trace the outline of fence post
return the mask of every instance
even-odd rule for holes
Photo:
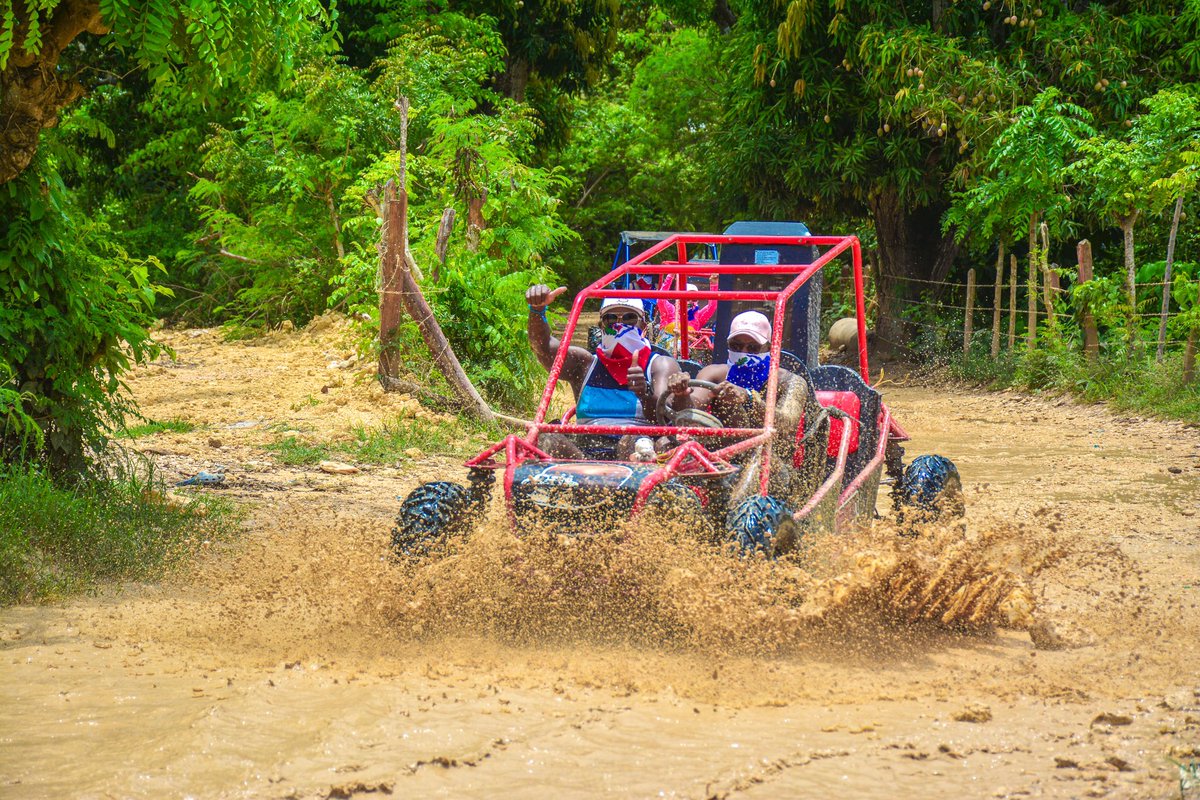
[[[1173,264],[1177,232],[1182,211],[1183,199],[1182,194],[1177,200],[1173,215],[1173,220],[1169,236],[1164,276],[1160,318],[1156,354],[1156,362],[1161,363],[1164,356],[1167,321],[1170,297],[1172,268]]]
[[[1191,327],[1186,341],[1183,358],[1183,370],[1182,381],[1184,385],[1189,385],[1194,381],[1196,374],[1195,368],[1197,345],[1197,341],[1200,336],[1200,324],[1196,324]],[[1200,303],[1200,295],[1198,295],[1196,303]],[[1200,280],[1197,280],[1198,286],[1200,286]]]
[[[1194,327],[1190,332],[1185,345],[1183,360],[1183,368],[1182,383],[1189,386],[1195,378],[1195,359],[1197,347],[1198,329]]]
[[[1038,290],[1037,262],[1035,253],[1031,253],[1029,261],[1029,269],[1027,293],[1027,330],[1026,341],[1028,350],[1032,351],[1036,348],[1037,330],[1037,309],[1036,309]]]
[[[1040,228],[1041,241],[1040,262],[1043,283],[1042,293],[1050,330],[1056,333],[1057,323],[1053,300],[1053,290],[1057,288],[1057,275],[1051,272],[1049,265],[1049,232],[1047,224],[1041,223]]]
[[[1008,348],[1011,352],[1015,347],[1016,315],[1017,287],[1018,277],[1017,279],[1018,262],[1015,254],[1010,254],[1010,261],[1009,311],[1008,330]]]
[[[991,349],[990,352],[993,359],[998,356],[1000,348],[1002,291],[1005,248],[1002,240],[999,245],[999,249],[996,267],[996,273],[994,293]]]
[[[975,283],[976,273],[974,267],[968,270],[964,322],[964,331],[963,352],[965,356],[969,353],[973,331],[973,315],[975,295]]]
[[[405,254],[407,210],[407,193],[402,182],[398,188],[393,179],[385,186],[384,215],[384,239],[381,251],[381,284],[378,374],[385,384],[388,379],[396,379],[399,375],[400,358],[398,350],[398,338],[402,307],[401,295],[403,290],[402,269]]]
[[[1098,358],[1099,347],[1098,336],[1095,319],[1090,306],[1087,302],[1083,302],[1081,309],[1081,321],[1083,330],[1085,359],[1091,363],[1095,363]],[[1077,243],[1077,257],[1079,282],[1084,283],[1093,279],[1093,270],[1092,251],[1090,241],[1085,239]]]

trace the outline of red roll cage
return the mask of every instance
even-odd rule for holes
[[[856,236],[786,236],[674,234],[606,274],[581,291],[574,300],[536,415],[524,436],[511,435],[465,463],[468,467],[495,469],[505,466],[505,496],[510,499],[514,468],[529,457],[548,461],[551,457],[536,446],[541,433],[656,436],[675,435],[686,439],[640,489],[635,514],[656,485],[676,474],[719,474],[730,456],[763,445],[759,490],[765,495],[770,474],[771,440],[774,433],[775,409],[787,303],[812,276],[848,250],[852,256],[858,336],[859,371],[869,384],[861,245]],[[676,301],[681,356],[688,357],[688,323],[685,305],[689,300],[752,301],[772,304],[771,368],[766,386],[764,423],[761,428],[712,428],[667,426],[562,424],[546,420],[574,332],[586,301],[610,297]],[[736,264],[688,263],[687,245],[725,245],[729,244],[818,247],[827,249],[809,264]],[[695,275],[792,275],[796,276],[781,290],[686,290],[687,277]],[[676,275],[675,288],[650,290],[605,288],[627,275]],[[711,453],[692,437],[726,437],[738,440]],[[675,258],[652,264],[650,260],[675,248]],[[504,450],[505,465],[497,464],[492,457]],[[846,444],[843,440],[838,462],[844,465]]]

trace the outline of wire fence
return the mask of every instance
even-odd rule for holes
[[[1004,349],[1011,353],[1036,349],[1050,331],[1056,330],[1058,321],[1077,324],[1082,339],[1106,354],[1121,351],[1140,341],[1142,347],[1157,348],[1160,362],[1167,349],[1184,349],[1184,382],[1191,380],[1196,346],[1196,330],[1184,332],[1187,338],[1167,338],[1168,323],[1188,313],[1168,294],[1166,304],[1161,302],[1165,287],[1176,286],[1176,281],[1135,282],[1133,289],[1134,298],[1149,292],[1155,297],[1138,302],[1131,319],[1154,324],[1159,333],[1149,343],[1133,330],[1133,344],[1125,337],[1100,336],[1101,331],[1123,330],[1130,319],[1118,321],[1110,317],[1098,325],[1095,310],[1089,307],[1089,301],[1041,272],[1025,273],[1014,269],[992,274],[993,281],[975,282],[975,269],[971,271],[967,282],[914,278],[897,279],[900,285],[911,284],[929,288],[918,297],[893,296],[889,298],[909,325],[934,333],[945,345],[953,340],[955,327],[946,325],[946,317],[959,319],[963,355],[990,339],[993,357]],[[1119,285],[1123,300],[1127,297],[1128,286],[1122,278]],[[1179,326],[1172,325],[1170,331],[1179,335]],[[1144,309],[1153,303],[1154,310]],[[935,316],[942,321],[928,319]]]

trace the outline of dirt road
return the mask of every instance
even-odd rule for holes
[[[231,478],[226,492],[253,504],[247,534],[234,546],[214,547],[195,569],[166,583],[48,607],[0,610],[0,797],[593,797],[1179,797],[1181,763],[1200,762],[1200,430],[1180,424],[1119,419],[1104,408],[1052,400],[885,384],[886,401],[913,437],[908,455],[938,451],[956,460],[968,488],[969,532],[936,531],[919,540],[899,540],[888,528],[820,546],[811,572],[736,561],[699,550],[679,531],[631,530],[616,545],[512,540],[494,520],[481,527],[453,559],[404,570],[383,558],[396,496],[428,478],[457,475],[453,460],[417,452],[400,463],[343,476],[279,466],[261,446],[289,431],[319,443],[396,415],[427,418],[420,406],[356,383],[338,324],[246,345],[222,343],[209,332],[169,333],[180,360],[142,369],[131,384],[151,419],[187,418],[202,428],[138,440],[171,477],[223,465]],[[1036,647],[1029,632],[993,616],[965,625],[942,625],[942,612],[971,588],[1028,596],[1048,631]],[[903,603],[894,594],[901,584],[913,590]]]

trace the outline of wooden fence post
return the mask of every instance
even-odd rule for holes
[[[1003,240],[999,244],[999,250],[996,265],[996,274],[994,292],[991,350],[990,352],[993,359],[997,357],[1000,349],[1002,292],[1005,250]]]
[[[1198,328],[1193,328],[1189,334],[1185,347],[1183,361],[1183,368],[1182,381],[1184,385],[1189,385],[1194,381],[1196,373],[1195,367],[1198,332]]]
[[[1094,315],[1088,303],[1084,302],[1081,309],[1081,323],[1083,328],[1085,357],[1088,362],[1095,363],[1098,358],[1099,347],[1098,336]],[[1090,241],[1085,239],[1077,243],[1077,258],[1079,282],[1084,283],[1093,279],[1093,269],[1092,252]]]
[[[1173,222],[1170,230],[1164,274],[1164,280],[1156,354],[1156,362],[1161,363],[1164,357],[1167,321],[1167,316],[1169,311],[1170,289],[1172,271],[1177,233],[1182,212],[1183,196],[1181,195],[1177,200],[1173,215]]]
[[[1053,292],[1057,287],[1057,275],[1051,272],[1049,265],[1049,247],[1050,247],[1048,226],[1043,222],[1040,226],[1041,246],[1040,257],[1043,285],[1042,289],[1043,303],[1045,307],[1050,331],[1056,331],[1056,316],[1053,296]]]
[[[1015,347],[1017,287],[1018,279],[1017,275],[1018,267],[1018,262],[1015,254],[1010,254],[1010,261],[1009,311],[1008,330],[1008,348],[1011,352]]]
[[[975,285],[976,273],[974,267],[968,270],[964,322],[964,331],[963,352],[965,356],[969,353],[973,332],[973,316],[975,296]]]
[[[1037,314],[1038,278],[1037,272],[1038,266],[1036,248],[1029,254],[1029,268],[1027,292],[1027,331],[1026,340],[1027,350],[1032,351],[1036,349],[1037,329]]]
[[[1200,336],[1200,325],[1193,325],[1190,330],[1186,342],[1183,357],[1183,370],[1182,381],[1184,385],[1190,385],[1196,378],[1196,356],[1198,340]],[[1198,288],[1200,288],[1200,280],[1197,280]],[[1200,304],[1200,294],[1196,301]]]
[[[403,181],[398,189],[393,181],[388,181],[383,208],[384,240],[381,252],[381,283],[378,375],[386,387],[388,381],[399,378],[400,359],[398,349],[398,332],[403,308],[401,295],[403,290],[402,269],[407,240],[407,194]]]

